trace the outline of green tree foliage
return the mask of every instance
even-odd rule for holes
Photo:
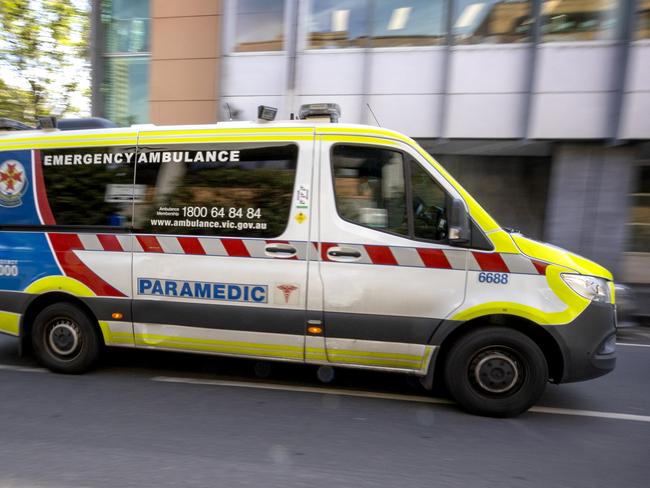
[[[0,78],[0,117],[6,117],[16,120],[25,121],[25,107],[29,105],[30,101],[27,92],[18,88],[16,88],[7,84]]]
[[[72,109],[72,97],[79,89],[83,77],[88,75],[79,69],[79,60],[87,58],[89,23],[88,14],[81,6],[85,5],[80,0],[0,0],[0,117],[9,117],[31,124],[37,115],[46,114],[62,115]],[[20,82],[21,88],[15,87],[16,81]]]

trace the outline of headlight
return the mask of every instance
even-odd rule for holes
[[[565,283],[576,293],[585,298],[596,302],[611,303],[611,298],[610,289],[606,280],[594,277],[574,274],[560,274]]]

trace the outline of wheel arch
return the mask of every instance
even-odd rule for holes
[[[34,320],[41,311],[50,305],[63,302],[69,303],[76,306],[86,314],[95,328],[96,328],[102,341],[102,345],[105,345],[105,338],[96,316],[88,305],[82,300],[76,296],[62,291],[53,291],[40,294],[31,300],[27,306],[21,319],[20,328],[20,348],[22,354],[31,351],[31,333]]]
[[[434,333],[431,343],[439,345],[439,351],[435,358],[435,362],[432,366],[437,381],[441,378],[447,354],[455,343],[462,337],[481,327],[499,326],[509,328],[524,334],[536,343],[540,348],[546,360],[551,380],[554,384],[560,382],[563,376],[565,365],[563,353],[556,339],[540,325],[525,318],[508,314],[496,314],[478,317],[461,323],[446,322]]]

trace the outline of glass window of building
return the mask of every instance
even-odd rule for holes
[[[139,56],[135,57],[127,56],[105,58],[104,77],[102,88],[105,116],[119,125],[124,126],[148,122],[149,72],[149,57]]]
[[[311,0],[308,24],[308,48],[321,48],[366,47],[368,35],[369,0]]]
[[[371,8],[373,17],[372,28],[372,47],[430,45],[443,44],[445,40],[445,0],[383,0],[374,2]]]
[[[584,41],[612,39],[616,38],[618,5],[616,0],[547,0],[542,4],[541,31],[542,41],[546,42],[559,41]]]
[[[284,16],[285,0],[237,0],[236,5],[235,38],[235,52],[283,51],[284,31]]]
[[[634,191],[630,196],[631,208],[631,217],[628,223],[629,229],[629,238],[628,251],[633,252],[637,252],[650,253],[650,164],[639,166],[639,176],[637,186]]]
[[[105,48],[105,53],[140,53],[149,51],[149,33],[150,25],[149,0],[102,0],[102,22],[104,30],[106,43]]]
[[[532,2],[527,0],[515,0],[507,1],[489,0],[485,2],[478,2],[474,0],[457,0],[455,4],[453,25],[452,26],[455,44],[504,43],[525,42],[530,41]]]
[[[646,39],[650,38],[650,0],[637,0],[636,30],[635,37],[637,39]]]
[[[103,111],[102,115],[123,126],[139,123],[147,123],[149,119],[148,108],[149,88],[150,10],[150,0],[101,0],[102,12],[101,19],[103,31],[103,76],[101,88],[101,96],[103,100]]]

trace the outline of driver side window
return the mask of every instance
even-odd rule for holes
[[[347,145],[338,145],[333,148],[332,157],[336,204],[339,215],[346,220],[364,226],[397,234],[408,235],[408,215],[405,196],[405,185],[403,156],[401,152],[382,148]]]
[[[332,167],[335,198],[337,210],[340,217],[355,224],[411,238],[441,242],[447,240],[447,196],[445,192],[425,170],[411,157],[399,151],[386,148],[342,144],[334,146],[332,153]]]
[[[442,241],[447,239],[447,194],[417,162],[411,159],[410,163],[414,237],[420,239]]]

